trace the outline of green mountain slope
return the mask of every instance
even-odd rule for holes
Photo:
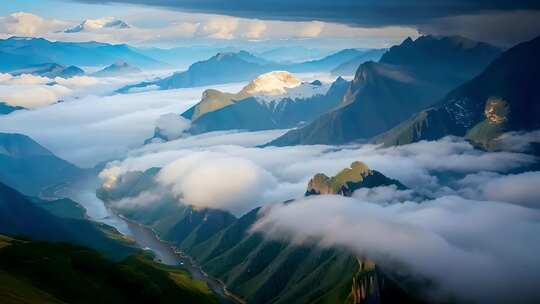
[[[258,97],[248,97],[231,102],[221,108],[206,114],[193,121],[189,132],[196,134],[210,131],[239,129],[246,130],[262,130],[286,128],[297,126],[298,124],[310,122],[322,113],[332,109],[340,102],[344,95],[348,86],[348,82],[339,77],[324,94],[317,94],[312,96],[302,97],[281,97],[277,96],[275,100],[265,101],[258,100]],[[301,84],[306,87],[316,86],[309,84]]]
[[[0,183],[0,233],[8,235],[22,235],[36,240],[57,241],[68,241],[93,248],[112,258],[118,259],[126,257],[130,253],[134,252],[135,248],[131,241],[126,240],[114,229],[108,226],[88,220],[81,206],[69,200],[44,201],[37,199],[29,199],[18,192]]]
[[[329,177],[322,173],[318,173],[309,181],[306,196],[310,195],[331,194],[337,194],[345,196],[350,196],[356,190],[360,188],[370,188],[384,186],[394,185],[399,189],[406,189],[406,187],[398,181],[387,177],[378,171],[369,169],[363,162],[356,161],[351,164],[350,168],[346,168],[336,174],[335,176]]]
[[[354,282],[363,284],[373,278],[385,281],[384,288],[373,289],[361,299],[384,293],[389,299],[410,298],[397,283],[377,268],[366,270],[363,263],[349,252],[340,248],[321,248],[311,244],[299,245],[284,241],[266,239],[261,233],[252,233],[250,230],[262,212],[258,207],[238,218],[225,211],[209,209],[199,209],[179,204],[175,198],[165,198],[161,201],[139,208],[125,208],[115,205],[114,201],[126,196],[134,197],[146,189],[152,189],[156,187],[153,177],[157,172],[152,169],[143,173],[129,173],[127,178],[119,178],[114,186],[100,189],[99,194],[113,208],[125,216],[149,226],[156,230],[159,235],[196,260],[205,272],[223,281],[232,292],[244,298],[251,303],[349,303],[353,297]],[[359,162],[354,162],[352,167],[337,174],[334,180],[341,185],[341,195],[350,195],[356,188],[395,185],[401,189],[405,188],[402,184],[368,168]],[[308,194],[316,194],[320,192],[313,191],[314,184],[308,187]],[[394,303],[390,301],[374,303]]]
[[[217,299],[203,283],[192,280],[181,270],[156,264],[144,256],[133,256],[121,262],[113,262],[106,259],[94,250],[64,243],[59,244],[16,239],[0,236],[0,302],[5,303],[180,303],[218,303]]]

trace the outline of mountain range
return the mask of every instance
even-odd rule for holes
[[[59,199],[47,201],[32,197],[25,196],[3,183],[0,183],[0,234],[15,236],[25,236],[37,240],[60,242],[58,241],[71,242],[90,247],[100,251],[111,258],[120,259],[124,258],[135,251],[134,244],[121,236],[114,228],[91,221],[87,217],[84,209],[75,202],[65,199]]]
[[[494,59],[500,54],[500,50],[492,46],[458,37],[444,37],[422,36],[414,41],[409,38],[399,45],[393,47],[383,55],[379,62],[366,62],[359,67],[340,105],[335,109],[322,115],[306,126],[291,131],[268,144],[280,146],[303,144],[341,144],[353,141],[364,141],[389,129],[408,119],[411,115],[432,104],[454,87],[477,75]]]
[[[140,69],[136,67],[131,65],[124,61],[118,61],[92,74],[93,76],[102,77],[112,77],[116,76],[129,75],[139,73],[142,71]]]
[[[148,81],[126,86],[117,90],[117,92],[126,93],[133,89],[149,87],[156,87],[161,90],[192,87],[246,81],[254,78],[261,74],[277,70],[286,70],[292,72],[323,72],[328,71],[365,53],[355,49],[346,49],[320,59],[299,63],[281,63],[270,61],[252,54],[246,51],[231,52],[219,53],[206,60],[197,62],[193,64],[185,71],[175,73],[169,77]]]
[[[337,105],[345,93],[348,82],[339,77],[333,84],[322,84],[319,80],[310,83],[302,82],[289,72],[281,71],[274,71],[259,76],[246,85],[242,90],[235,94],[225,93],[212,89],[204,91],[202,100],[197,104],[182,114],[183,117],[191,120],[191,126],[188,132],[195,134],[212,131],[237,129],[248,130],[259,130],[287,128],[308,122]]]
[[[153,262],[151,256],[139,253],[121,261],[110,260],[94,250],[89,248],[66,243],[54,243],[24,239],[0,235],[0,293],[3,303],[123,303],[164,303],[217,304],[219,299],[202,282],[191,279],[186,272],[176,267],[166,267]]]
[[[0,182],[6,184],[27,195],[39,195],[45,188],[55,186],[66,182],[82,174],[83,170],[68,162],[58,157],[42,146],[27,136],[19,134],[0,133],[0,168]]]
[[[234,53],[219,53],[209,59],[192,64],[186,71],[175,73],[171,76],[153,81],[148,81],[132,85],[129,85],[119,89],[118,92],[123,93],[127,93],[132,89],[152,86],[156,86],[160,89],[164,90],[168,89],[183,88],[241,81],[255,77],[258,75],[271,70],[275,69],[275,64],[244,51]]]
[[[345,168],[334,176],[330,177],[322,173],[318,173],[309,181],[305,196],[313,195],[330,194],[336,195],[351,196],[354,191],[361,188],[371,188],[381,186],[388,186],[393,185],[401,190],[408,189],[402,184],[396,180],[388,178],[378,171],[369,169],[367,165],[358,161],[356,161],[351,164],[350,168]]]
[[[40,76],[51,78],[59,77],[64,78],[70,78],[76,76],[81,76],[85,74],[84,70],[76,66],[69,66],[67,67],[59,64],[53,63],[46,63],[42,64],[33,65],[18,69],[9,71],[9,74],[16,76],[27,74],[35,75]]]
[[[495,148],[497,143],[493,140],[503,132],[512,131],[528,131],[540,128],[540,104],[536,101],[540,99],[538,92],[540,61],[536,54],[540,51],[540,36],[530,41],[524,42],[507,50],[489,65],[482,73],[451,91],[440,101],[433,106],[420,112],[408,120],[378,137],[375,141],[387,145],[401,145],[423,140],[434,140],[447,135],[464,136],[479,146],[486,148]]]
[[[72,42],[50,41],[42,38],[12,37],[7,39],[0,39],[0,71],[8,71],[26,67],[30,65],[49,63],[54,63],[66,66],[98,66],[109,65],[121,60],[143,67],[160,67],[165,64],[137,52],[129,46],[124,44],[115,45],[106,43],[94,42]]]
[[[363,51],[356,49],[345,49],[319,59],[298,63],[287,66],[286,69],[292,72],[314,72],[329,71],[343,64],[360,56],[365,55]]]
[[[153,228],[161,237],[170,242],[195,259],[205,272],[223,281],[231,291],[252,303],[345,303],[357,298],[372,301],[377,298],[384,298],[383,303],[416,303],[413,297],[404,290],[397,281],[370,262],[354,256],[344,249],[322,248],[312,245],[299,245],[288,242],[267,239],[260,233],[251,233],[250,229],[263,211],[257,207],[238,218],[223,210],[194,208],[177,202],[176,198],[164,196],[162,201],[139,208],[125,208],[114,203],[121,198],[137,197],[140,193],[157,187],[154,177],[160,169],[154,168],[143,172],[130,172],[117,179],[116,183],[99,189],[98,196],[123,215]],[[400,183],[368,168],[362,163],[356,162],[335,176],[348,190],[340,194],[349,196],[353,189],[347,187],[368,188],[386,185],[395,185],[405,187]],[[312,182],[305,191],[310,195],[316,195],[315,186]],[[362,286],[372,286],[359,297]],[[377,285],[374,280],[385,281],[385,284]]]
[[[349,76],[353,76],[360,65],[366,62],[371,61],[379,61],[383,54],[389,50],[386,49],[374,49],[372,50],[368,50],[361,54],[337,66],[330,71],[334,75]]]

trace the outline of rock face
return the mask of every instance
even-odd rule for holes
[[[400,189],[406,189],[406,187],[398,181],[393,179],[388,178],[378,171],[369,169],[363,162],[356,161],[351,164],[350,168],[345,168],[333,177],[329,177],[324,174],[320,173],[317,174],[309,181],[306,196],[324,194],[336,194],[346,196],[351,196],[354,191],[360,188],[370,188],[382,186],[396,185]]]
[[[422,140],[434,140],[448,135],[465,136],[473,142],[488,149],[491,141],[504,131],[527,131],[540,128],[540,92],[538,88],[540,84],[540,60],[537,55],[540,51],[540,36],[530,41],[522,43],[506,51],[489,65],[485,70],[476,77],[453,90],[440,102],[434,106],[423,111],[377,138],[376,142],[382,143],[387,146],[406,144]]]
[[[6,72],[38,64],[54,63],[66,66],[91,66],[108,65],[120,59],[131,63],[141,67],[163,67],[164,64],[139,53],[132,48],[124,44],[118,44],[114,45],[105,43],[95,42],[74,42],[50,41],[42,38],[12,37],[8,39],[0,39],[0,71]]]

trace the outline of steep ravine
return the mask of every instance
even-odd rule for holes
[[[158,235],[190,257],[209,275],[219,279],[234,293],[253,303],[394,303],[407,296],[401,287],[370,261],[356,257],[343,248],[321,248],[313,244],[298,245],[284,240],[269,240],[261,233],[253,233],[249,230],[261,214],[258,207],[240,217],[236,217],[225,211],[213,209],[196,209],[189,206],[179,204],[175,198],[166,196],[159,202],[136,209],[119,209],[115,201],[127,197],[137,197],[142,190],[155,188],[154,177],[158,170],[151,169],[145,172],[132,172],[116,180],[115,184],[99,189],[98,193],[100,197],[128,218],[156,230]],[[317,183],[311,182],[306,195],[317,195],[321,193],[348,195],[360,187],[370,188],[385,185],[392,185],[401,189],[406,187],[398,181],[391,179],[359,162],[354,162],[351,167],[343,170],[334,176],[325,178],[324,187],[327,191],[319,187]]]

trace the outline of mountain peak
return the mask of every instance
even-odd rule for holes
[[[292,74],[286,71],[271,71],[273,72],[266,73],[259,76],[252,81],[245,87],[241,91],[249,95],[263,94],[268,95],[276,95],[285,94],[288,89],[300,86],[302,82]]]
[[[79,24],[73,27],[65,29],[63,32],[66,33],[76,33],[85,31],[89,31],[101,29],[127,29],[132,27],[125,22],[121,20],[112,18],[111,16],[106,18],[96,19],[87,19],[83,21]]]
[[[440,36],[427,35],[418,37],[414,42],[409,36],[402,44],[391,47],[381,58],[379,62],[398,65],[420,66],[426,68],[430,66],[439,69],[439,66],[446,66],[450,68],[473,65],[469,62],[482,62],[481,66],[485,66],[500,54],[501,50],[491,45],[459,36]],[[478,71],[472,74],[478,73]]]
[[[116,76],[124,74],[137,73],[141,72],[141,71],[138,67],[130,65],[130,64],[122,60],[119,60],[114,63],[95,73],[94,72],[94,76]]]
[[[354,191],[360,188],[371,188],[381,186],[396,185],[399,189],[403,189],[407,188],[398,181],[388,178],[378,171],[372,170],[364,163],[360,161],[354,161],[349,167],[342,170],[333,177],[329,177],[321,172],[317,174],[309,181],[306,195],[333,194],[337,194],[345,196],[351,196]]]

